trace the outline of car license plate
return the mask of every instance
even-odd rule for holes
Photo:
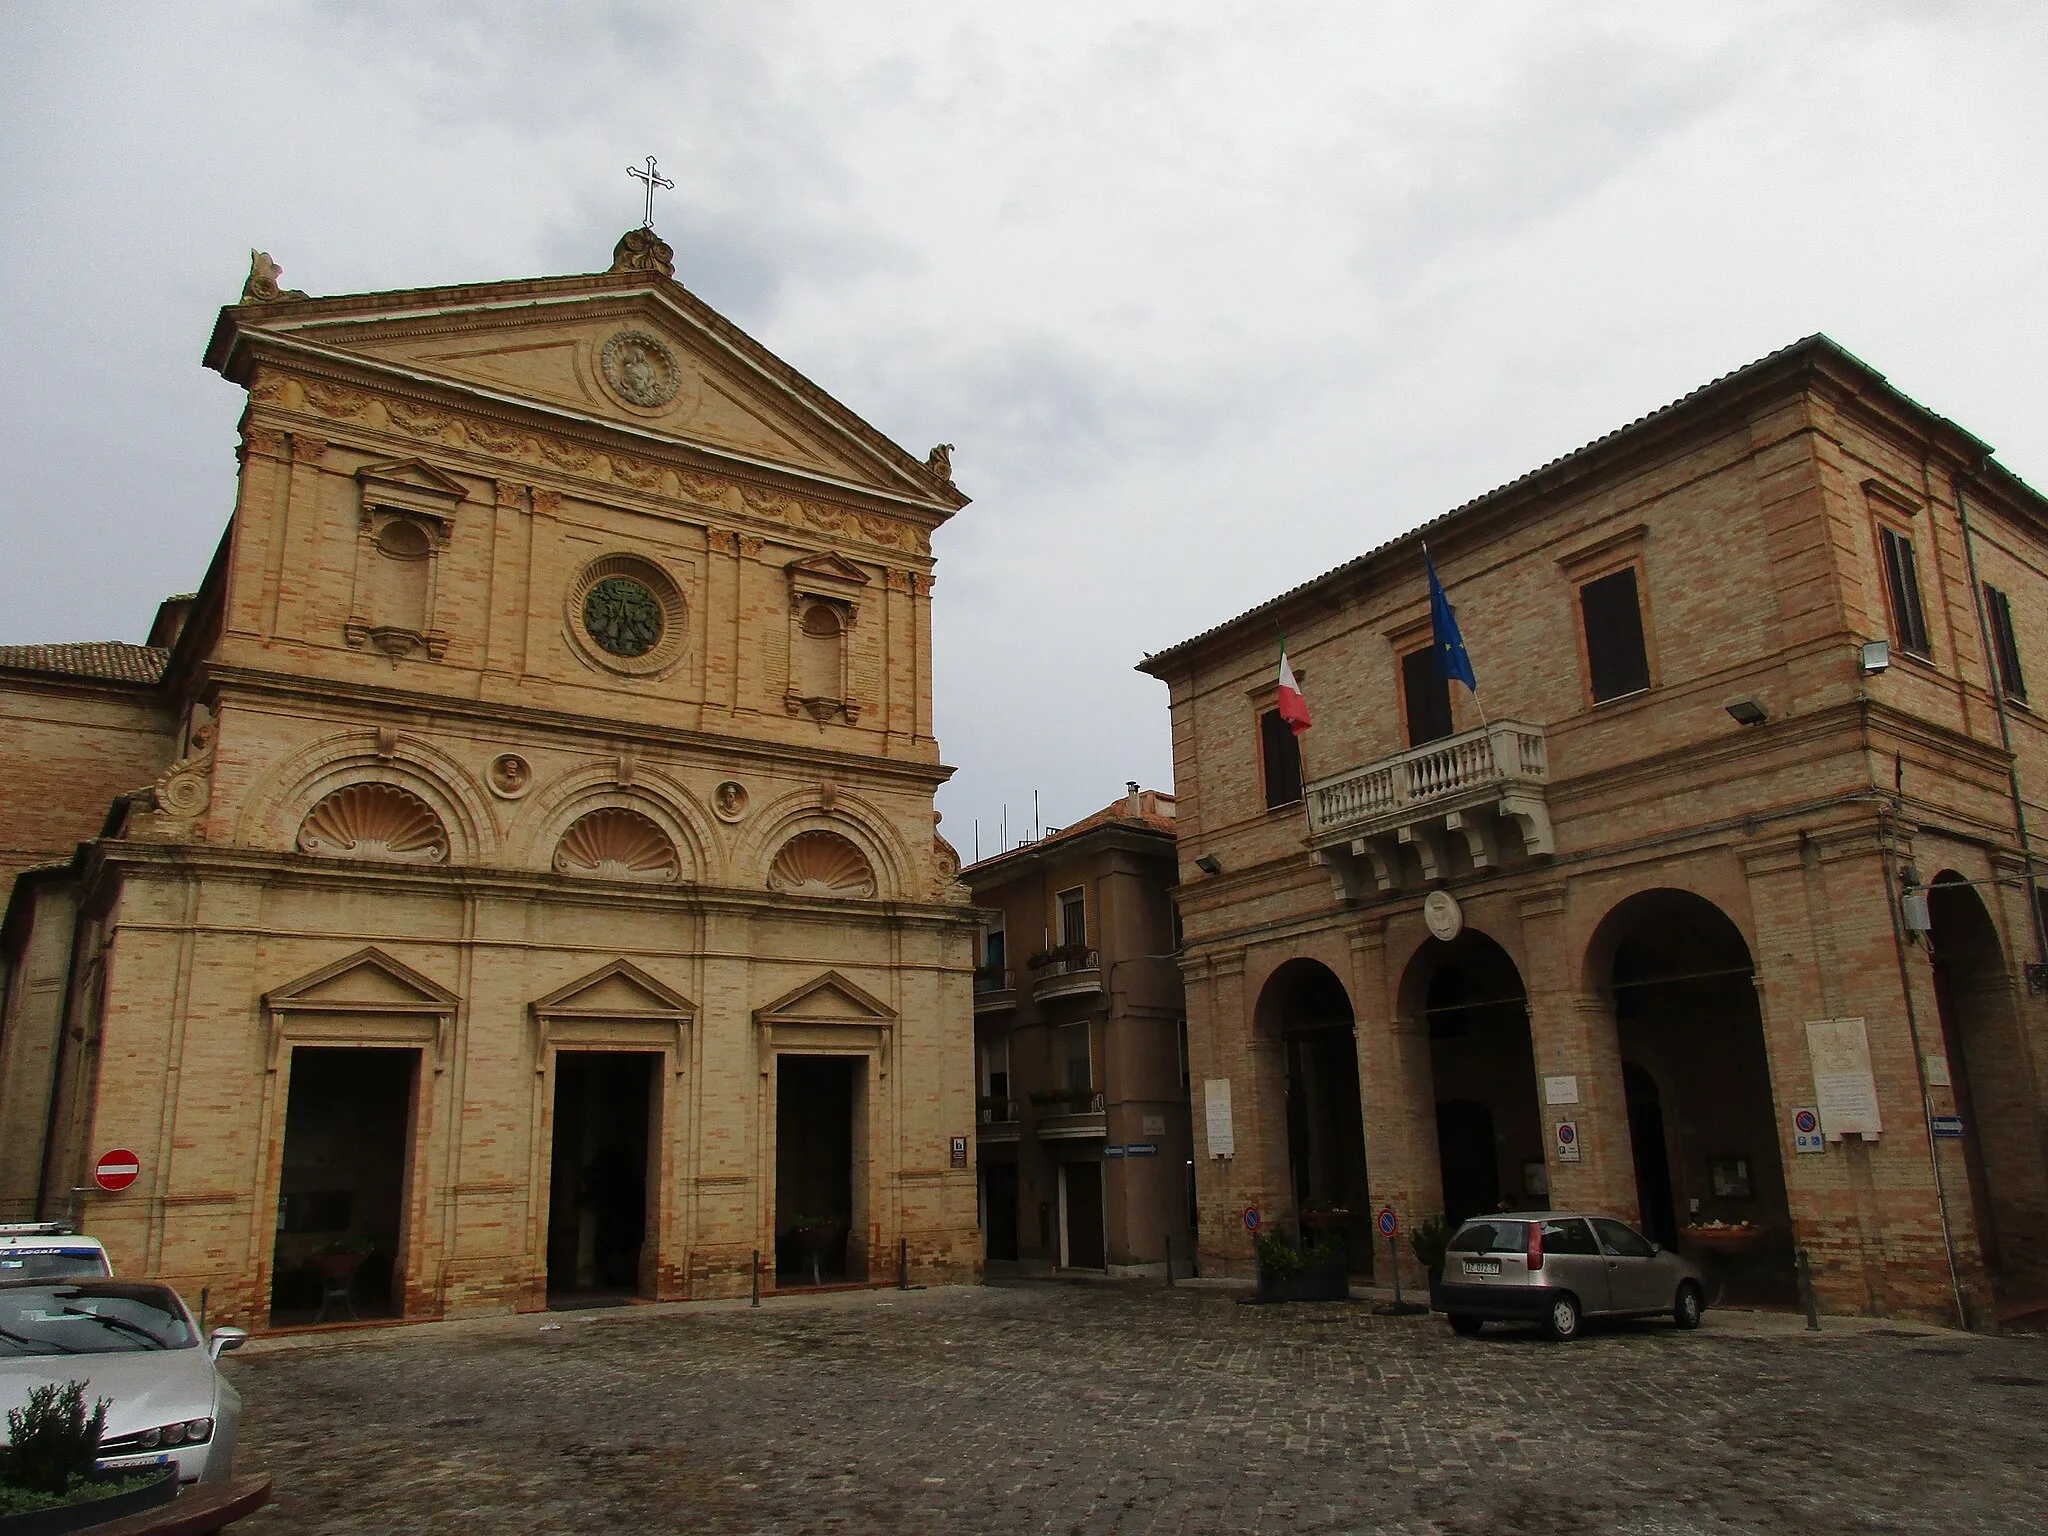
[[[1501,1262],[1497,1259],[1465,1259],[1463,1263],[1463,1272],[1467,1274],[1501,1274]]]

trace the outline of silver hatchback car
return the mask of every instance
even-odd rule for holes
[[[1560,1212],[1517,1212],[1467,1219],[1451,1238],[1434,1303],[1459,1335],[1475,1335],[1488,1320],[1541,1321],[1555,1340],[1576,1337],[1585,1318],[1669,1315],[1680,1328],[1697,1327],[1706,1307],[1706,1282],[1697,1265],[1653,1243],[1623,1222],[1600,1216]]]

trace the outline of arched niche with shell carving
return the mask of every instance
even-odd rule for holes
[[[449,857],[449,837],[439,817],[426,801],[395,784],[361,781],[333,791],[317,802],[304,818],[296,842],[302,852],[323,857],[404,862],[418,864],[445,864]]]
[[[675,846],[668,833],[650,817],[625,807],[602,807],[579,817],[562,836],[553,855],[553,868],[562,875],[653,883],[673,883],[681,877],[681,865]]]
[[[877,884],[873,868],[864,853],[851,840],[831,831],[814,830],[800,833],[784,844],[770,865],[767,882],[770,890],[785,894],[846,899],[873,897]]]

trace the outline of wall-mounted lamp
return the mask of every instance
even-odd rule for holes
[[[1766,711],[1754,700],[1744,699],[1726,706],[1727,712],[1738,723],[1745,726],[1754,726],[1764,723],[1769,717]]]
[[[1223,867],[1218,859],[1213,856],[1204,854],[1195,860],[1196,867],[1208,876],[1216,876],[1222,873]]]
[[[1863,676],[1880,675],[1888,669],[1890,658],[1889,643],[1884,640],[1871,640],[1863,643],[1860,648],[1860,670]]]

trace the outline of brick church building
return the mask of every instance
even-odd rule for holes
[[[763,1286],[896,1276],[900,1252],[920,1280],[978,1276],[971,1003],[973,912],[932,806],[943,768],[931,721],[931,534],[963,505],[945,448],[912,457],[709,308],[674,278],[670,248],[641,228],[599,274],[320,298],[281,288],[267,255],[215,327],[205,361],[248,391],[236,504],[199,591],[164,604],[147,642],[0,647],[0,956],[0,1220],[77,1213],[126,1273],[164,1276],[239,1324],[541,1307],[550,1296],[743,1294],[759,1254]],[[91,1190],[96,1159],[130,1151],[141,1175],[119,1195]]]
[[[1790,1301],[1802,1249],[1824,1309],[1994,1325],[2048,1306],[2048,977],[2038,840],[2048,833],[2048,502],[1996,462],[1987,447],[1824,338],[1794,344],[1142,664],[1170,687],[1203,1272],[1247,1269],[1246,1207],[1290,1230],[1305,1203],[1391,1207],[1405,1228],[1432,1214],[1549,1206],[1615,1213],[1701,1258],[1732,1297]],[[1477,695],[1440,677],[1432,645],[1425,538],[1476,667]],[[1298,740],[1276,712],[1277,630],[1283,630],[1314,721]]]

